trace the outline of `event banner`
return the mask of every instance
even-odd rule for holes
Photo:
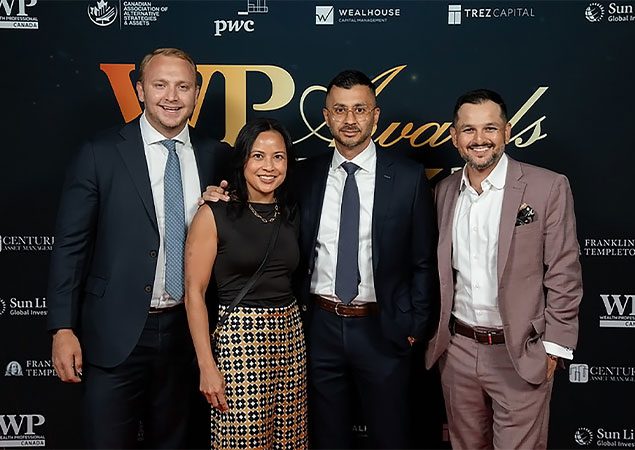
[[[511,157],[567,175],[573,191],[584,283],[579,340],[572,363],[556,373],[551,406],[549,448],[635,448],[635,419],[629,408],[635,401],[635,212],[630,191],[635,152],[631,131],[635,120],[635,1],[470,1],[312,0],[155,1],[93,0],[0,0],[0,34],[4,57],[0,73],[4,104],[0,173],[0,447],[81,448],[81,386],[60,383],[51,362],[51,339],[46,330],[47,276],[57,207],[66,167],[82,141],[101,131],[133,120],[143,111],[134,89],[140,59],[156,47],[180,47],[195,59],[202,88],[189,124],[202,132],[232,145],[247,119],[273,116],[289,128],[298,156],[305,158],[327,152],[334,146],[322,114],[328,82],[342,69],[362,70],[376,83],[380,119],[372,135],[380,152],[399,152],[424,164],[432,185],[464,165],[449,136],[456,97],[474,88],[491,88],[506,99],[513,134],[506,150]],[[420,448],[449,447],[437,370],[424,371],[420,349],[414,375],[412,412]],[[365,426],[361,419],[355,427],[360,447],[364,446]]]

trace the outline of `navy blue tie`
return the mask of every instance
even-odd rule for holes
[[[184,200],[179,160],[176,150],[176,140],[165,140],[160,142],[168,149],[168,157],[164,174],[164,198],[165,218],[164,241],[166,261],[165,282],[165,290],[174,300],[182,300],[184,289],[184,251],[186,232]]]
[[[355,178],[355,173],[360,167],[350,162],[344,162],[341,166],[348,173],[344,186],[341,207],[336,274],[335,283],[335,293],[342,303],[346,304],[351,302],[358,294],[358,288],[360,281],[360,276],[358,264],[359,231],[360,211],[360,202],[358,189]]]

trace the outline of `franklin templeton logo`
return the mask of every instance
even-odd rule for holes
[[[593,257],[597,256],[624,257],[635,256],[635,239],[627,238],[585,238],[581,250],[582,256],[589,256]]]
[[[0,297],[0,316],[6,315],[13,316],[47,316],[46,297],[37,297],[26,299],[12,297],[7,299]]]
[[[45,423],[45,416],[40,414],[0,414],[0,447],[20,447],[24,448],[31,447],[43,447],[46,445],[45,438],[37,429]]]
[[[51,251],[54,241],[54,236],[34,235],[15,235],[11,236],[7,235],[0,235],[0,253],[15,251]]]
[[[10,361],[7,365],[5,371],[5,376],[15,376],[38,377],[56,377],[57,375],[51,360],[38,360],[30,359],[22,362],[22,364],[17,361]]]
[[[617,430],[608,430],[604,428],[597,428],[595,431],[587,427],[579,427],[574,434],[574,440],[579,446],[596,448],[605,447],[624,447],[631,448],[635,447],[635,429],[631,428],[625,428]]]
[[[606,315],[600,315],[599,327],[614,328],[631,328],[635,329],[635,294],[599,294],[603,305],[606,311]]]
[[[38,18],[29,15],[30,10],[26,8],[31,8],[36,5],[38,0],[0,0],[0,29],[14,29],[18,30],[33,29],[38,29],[39,25]]]
[[[623,382],[635,382],[635,367],[631,366],[602,366],[579,363],[569,365],[569,382],[574,383],[605,382],[612,382],[616,383]]]
[[[5,372],[5,376],[23,376],[23,373],[21,365],[16,361],[11,361],[7,364]]]

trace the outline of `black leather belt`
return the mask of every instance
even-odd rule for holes
[[[162,314],[170,312],[174,312],[179,310],[184,307],[184,303],[179,303],[177,304],[172,306],[159,308],[155,307],[150,307],[148,311],[149,314]]]
[[[451,334],[458,334],[473,339],[479,343],[489,345],[505,344],[505,338],[503,330],[501,329],[474,328],[464,323],[452,318],[450,325]]]
[[[375,302],[358,305],[341,303],[330,300],[318,295],[311,295],[314,302],[322,309],[335,314],[341,317],[365,317],[378,314],[379,310],[377,304]]]

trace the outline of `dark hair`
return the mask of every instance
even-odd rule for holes
[[[472,104],[480,104],[487,101],[491,101],[499,105],[501,112],[501,116],[507,123],[507,109],[504,101],[500,94],[494,91],[487,89],[476,89],[468,92],[460,96],[457,100],[454,109],[452,126],[456,125],[458,111],[462,105],[467,103]]]
[[[232,175],[230,179],[231,199],[229,205],[231,216],[236,217],[240,215],[247,206],[248,200],[248,191],[247,184],[244,174],[244,168],[254,144],[260,134],[267,131],[276,131],[282,136],[287,154],[287,173],[284,181],[275,191],[275,196],[283,220],[288,221],[292,220],[295,213],[295,202],[289,188],[290,180],[295,160],[292,140],[287,130],[279,121],[269,118],[257,118],[249,121],[241,128],[235,142],[233,154]]]
[[[363,73],[357,70],[348,69],[341,72],[331,80],[327,88],[326,95],[328,96],[334,86],[345,89],[349,89],[355,86],[360,85],[369,87],[374,97],[376,93],[376,88],[374,84],[370,79],[370,78]]]

